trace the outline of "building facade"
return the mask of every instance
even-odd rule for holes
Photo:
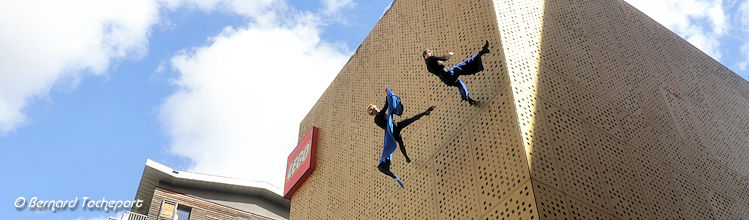
[[[588,218],[611,219],[749,219],[749,83],[678,36],[621,0],[395,0],[299,126],[300,139],[314,126],[319,128],[316,169],[291,197],[291,219],[536,219]],[[403,179],[405,189],[376,169],[382,148],[383,132],[364,111],[369,103],[382,105],[387,86],[401,96],[405,106],[404,117],[409,117],[433,105],[437,109],[402,132],[412,163],[406,163],[397,151],[393,157],[392,171]],[[454,65],[479,51],[485,39],[491,43],[492,53],[483,56],[485,70],[474,75],[461,77],[479,106],[471,106],[461,101],[456,88],[446,86],[426,70],[421,51],[431,47],[437,54],[456,53],[445,65]]]
[[[126,213],[121,220],[219,220],[230,219],[234,220],[265,219],[288,219],[290,202],[277,193],[269,190],[273,187],[265,183],[175,170],[151,160],[147,160],[135,199],[143,200],[145,205],[138,207],[133,207],[130,213]]]

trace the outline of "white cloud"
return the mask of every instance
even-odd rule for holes
[[[170,150],[177,155],[188,157],[195,162],[190,170],[267,181],[281,187],[288,150],[295,146],[298,124],[343,65],[351,53],[334,44],[319,39],[323,16],[337,16],[337,10],[353,6],[351,1],[324,1],[326,10],[317,14],[291,10],[283,0],[218,0],[202,1],[154,0],[108,1],[97,0],[51,1],[0,1],[0,28],[7,31],[0,38],[0,95],[0,134],[12,131],[27,120],[22,110],[35,100],[46,99],[52,88],[66,87],[75,88],[75,83],[91,75],[104,76],[114,60],[139,59],[146,55],[151,28],[159,21],[159,12],[164,9],[177,13],[181,10],[198,10],[210,13],[232,13],[248,18],[248,25],[240,28],[228,28],[212,40],[212,45],[183,51],[171,60],[170,66],[181,74],[175,81],[178,91],[166,99],[159,115],[171,140]],[[154,74],[165,70],[161,65]]]
[[[738,22],[740,23],[741,31],[744,34],[749,34],[749,1],[745,1],[738,6],[737,15]],[[742,71],[746,71],[749,64],[749,39],[743,39],[743,44],[740,49],[740,53],[744,59],[739,63],[739,67]]]
[[[701,50],[717,60],[721,60],[722,56],[720,39],[726,35],[730,26],[726,10],[723,7],[723,0],[661,0],[657,1],[649,0],[625,0],[630,4],[679,35]]]
[[[738,13],[737,17],[739,21],[741,24],[742,30],[746,32],[749,32],[749,1],[743,1],[738,7]]]
[[[321,33],[320,20],[316,15],[307,13],[296,13],[300,15],[291,17],[268,24],[253,22],[246,27],[225,29],[220,35],[212,39],[211,45],[186,50],[172,58],[171,66],[180,76],[173,82],[179,90],[166,99],[160,110],[160,118],[171,140],[170,149],[172,153],[189,158],[194,162],[191,171],[265,181],[282,188],[287,155],[296,144],[298,125],[343,66],[351,53],[319,38]],[[273,17],[282,17],[283,10]]]
[[[271,23],[278,20],[276,12],[288,9],[287,1],[279,0],[160,0],[165,6],[167,8],[171,10],[182,9],[195,9],[208,12],[218,11],[218,12],[235,14],[254,19],[259,23]]]
[[[354,7],[354,3],[350,0],[322,0],[325,10],[324,8],[324,13],[329,15],[337,12],[345,8],[350,8]]]
[[[740,49],[741,56],[744,57],[743,62],[742,60],[739,64],[739,68],[744,71],[746,71],[749,64],[749,59],[746,58],[749,58],[749,43],[745,43]]]
[[[0,29],[4,30],[4,34],[0,35],[0,102],[0,134],[4,134],[15,129],[27,121],[23,110],[34,101],[46,99],[53,88],[67,88],[71,90],[84,78],[91,75],[105,75],[112,61],[127,59],[140,59],[146,54],[148,46],[148,37],[153,25],[158,22],[160,9],[195,9],[209,12],[234,13],[248,18],[260,24],[279,25],[276,11],[288,9],[287,3],[282,0],[131,0],[127,1],[105,0],[81,0],[59,1],[43,0],[13,1],[5,0],[0,3]],[[330,13],[352,5],[351,0],[341,0],[335,1],[325,0]]]
[[[0,133],[5,133],[15,129],[25,121],[24,108],[36,99],[44,99],[55,85],[71,87],[86,75],[101,75],[105,73],[113,59],[138,58],[146,53],[147,39],[151,25],[156,22],[158,16],[157,3],[151,0],[114,1],[92,0],[82,0],[60,1],[2,1],[0,9],[0,27],[4,32],[0,37],[0,104]]]

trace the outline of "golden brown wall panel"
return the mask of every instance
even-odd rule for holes
[[[612,219],[649,218],[686,219],[749,219],[749,83],[656,22],[621,0],[468,0],[399,0],[394,2],[300,124],[300,137],[314,125],[320,128],[317,169],[292,198],[291,219],[518,219]],[[383,132],[364,111],[369,103],[383,105],[385,87],[391,88],[401,97],[406,108],[399,121],[437,105],[436,110],[403,130],[403,137],[412,163],[406,163],[398,150],[393,156],[392,171],[402,178],[406,188],[401,190],[395,181],[379,173],[375,166],[382,150]],[[471,106],[461,101],[456,88],[446,86],[425,69],[421,52],[429,47],[439,54],[456,52],[446,65],[454,65],[477,52],[485,39],[490,41],[493,53],[483,56],[484,72],[462,77],[479,106]]]
[[[539,215],[536,206],[535,198],[533,192],[530,181],[527,181],[520,187],[511,192],[512,194],[502,201],[496,206],[482,217],[482,219],[538,219]]]
[[[453,216],[479,217],[507,199],[511,192],[528,182],[527,168],[517,129],[512,96],[504,68],[495,19],[484,19],[495,15],[490,1],[443,1],[436,3],[421,1],[396,1],[375,27],[300,125],[300,130],[308,129],[313,125],[320,128],[317,169],[292,199],[293,219],[344,219],[348,218],[399,219],[449,218]],[[404,140],[413,162],[407,165],[398,151],[394,154],[392,170],[404,180],[405,190],[398,188],[396,182],[378,172],[376,166],[381,151],[383,130],[374,125],[372,118],[363,111],[369,102],[382,106],[385,87],[389,87],[402,97],[405,105],[404,117],[410,117],[435,104],[437,109],[403,131]],[[426,71],[421,53],[425,48],[433,48],[438,54],[454,50],[455,54],[445,65],[454,65],[479,51],[484,40],[491,41],[493,53],[483,56],[485,70],[475,75],[463,77],[473,97],[483,103],[476,108],[461,102],[456,88],[444,86],[439,79]],[[498,166],[509,161],[508,166]]]
[[[508,86],[504,91],[496,94],[494,100],[485,104],[491,107],[477,114],[466,129],[472,132],[467,136],[472,138],[469,143],[475,160],[473,170],[475,171],[479,205],[485,212],[500,202],[522,184],[529,180],[527,161],[520,139],[519,129],[516,124],[517,120],[512,103],[513,99]]]
[[[477,179],[472,169],[475,163],[470,146],[470,138],[467,132],[458,132],[447,145],[435,154],[433,161],[433,166],[435,167],[436,199],[439,207],[438,211],[442,219],[464,219],[474,217],[479,213],[478,194],[476,191],[476,185]]]
[[[521,123],[532,124],[531,132],[524,132],[524,140],[533,139],[525,147],[530,149],[531,178],[552,189],[621,218],[662,214],[651,207],[663,205],[638,202],[643,192],[653,192],[652,196],[665,201],[665,216],[686,216],[690,218],[713,218],[707,192],[720,191],[721,197],[727,191],[710,183],[716,163],[732,171],[723,174],[733,179],[719,185],[740,184],[745,177],[746,161],[747,139],[740,126],[747,116],[746,80],[736,80],[736,75],[652,20],[622,1],[550,1],[543,1],[543,9],[524,6],[528,1],[498,3],[500,24],[516,21],[530,23],[541,20],[541,30],[528,29],[520,33],[509,31],[502,35],[506,51],[522,54],[507,55],[510,76],[515,76],[512,86],[514,91]],[[644,157],[651,163],[639,164],[643,174],[630,167],[620,169]],[[539,46],[538,56],[526,48]],[[527,35],[523,40],[514,39],[513,35]],[[506,20],[501,14],[517,15]],[[525,63],[535,57],[539,63]],[[738,193],[731,196],[746,197],[745,193]],[[607,201],[599,202],[603,194]],[[746,203],[746,199],[738,199],[740,203]],[[536,17],[540,10],[543,18]],[[524,26],[519,24],[507,29]]]

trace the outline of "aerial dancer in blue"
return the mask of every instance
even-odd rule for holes
[[[449,59],[454,53],[450,52],[444,56],[434,56],[432,50],[428,49],[423,52],[423,55],[428,71],[439,77],[446,85],[456,87],[458,88],[463,101],[467,101],[471,105],[478,103],[469,97],[469,93],[463,81],[458,78],[461,75],[472,75],[483,70],[484,70],[481,58],[482,54],[490,53],[488,40],[486,42],[481,51],[470,58],[456,65],[449,69],[444,66],[443,62]]]
[[[399,97],[392,92],[389,88],[386,88],[387,94],[386,101],[381,111],[376,105],[372,104],[368,106],[367,110],[370,115],[376,115],[374,120],[377,125],[385,130],[384,145],[383,150],[378,167],[379,171],[397,180],[401,187],[404,188],[401,179],[390,171],[390,166],[393,154],[397,145],[399,145],[400,149],[406,160],[409,164],[411,161],[406,152],[401,135],[402,129],[425,115],[429,115],[434,108],[433,106],[411,118],[406,119],[399,122],[395,123],[393,119],[393,114],[400,116],[404,109]]]

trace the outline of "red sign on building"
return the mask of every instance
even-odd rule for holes
[[[317,138],[318,128],[313,126],[289,156],[288,155],[284,191],[284,198],[291,199],[291,197],[294,193],[305,180],[315,169]]]

